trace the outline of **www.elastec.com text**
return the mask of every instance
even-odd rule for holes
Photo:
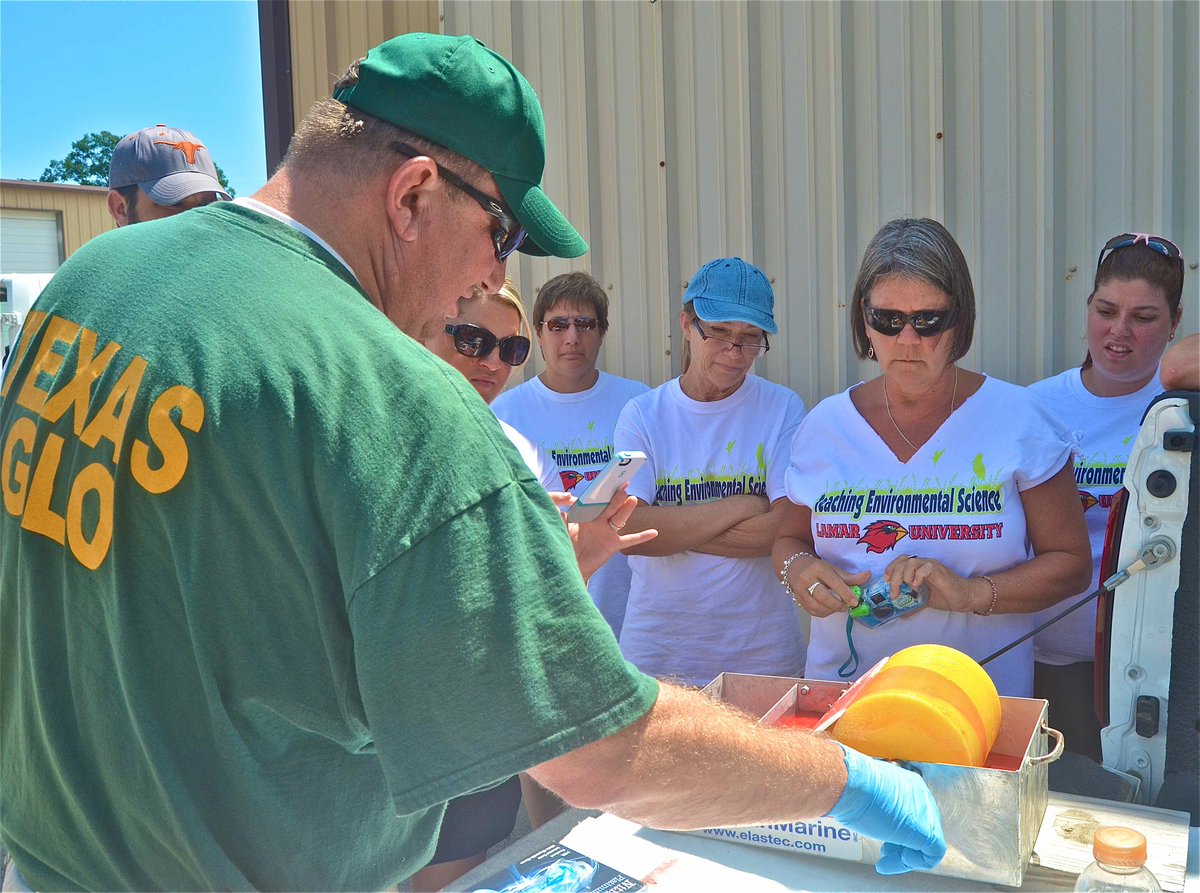
[[[715,836],[745,841],[799,849],[819,853],[825,853],[827,848],[823,843],[803,840],[790,840],[772,835],[763,834],[753,831],[737,831],[730,829],[706,829],[704,833]]]

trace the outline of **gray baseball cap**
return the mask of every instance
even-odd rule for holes
[[[197,193],[214,192],[222,199],[229,200],[230,196],[219,183],[215,166],[207,149],[191,132],[159,124],[125,136],[114,148],[110,164],[109,187],[114,189],[136,184],[158,205],[172,206]]]

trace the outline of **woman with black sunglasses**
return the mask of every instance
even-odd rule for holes
[[[1119,490],[1132,441],[1148,404],[1161,390],[1158,374],[1164,352],[1174,337],[1182,315],[1183,259],[1175,243],[1155,235],[1124,233],[1109,240],[1101,251],[1091,292],[1087,300],[1086,333],[1087,353],[1081,365],[1031,385],[1031,389],[1081,438],[1081,453],[1075,464],[1075,476],[1091,542],[1092,579],[1079,595],[1091,593],[1098,585],[1107,520],[1113,495]],[[1093,708],[1096,603],[1092,601],[1035,636],[1035,696],[1049,700],[1051,723],[1065,735],[1067,749],[1101,763],[1100,725]],[[1062,610],[1046,611],[1045,621]]]
[[[530,327],[523,303],[514,283],[508,278],[498,293],[489,294],[479,289],[459,301],[457,317],[445,320],[440,330],[429,333],[423,342],[430,351],[461,373],[488,405],[500,394],[513,370],[524,364],[530,350]],[[484,861],[488,849],[512,833],[523,789],[516,776],[490,789],[450,800],[430,863],[412,877],[413,890],[439,890]],[[626,506],[623,489],[595,521],[567,527],[585,580],[620,548],[635,546],[655,538],[656,530],[627,534],[620,533],[634,507],[632,501]],[[539,481],[560,507],[566,507],[573,499],[563,492],[558,466],[545,450],[499,419],[499,424]],[[526,781],[528,796],[541,794]],[[543,810],[551,808],[547,802],[538,803]]]
[[[879,362],[882,374],[819,403],[800,425],[793,442],[786,487],[791,504],[781,522],[772,557],[785,589],[813,617],[806,675],[818,679],[855,679],[883,658],[913,644],[940,643],[981,659],[1032,630],[1032,614],[1076,592],[1086,583],[1090,565],[1086,532],[1074,486],[1071,436],[1026,389],[958,367],[971,345],[975,317],[974,292],[964,256],[950,233],[934,220],[899,219],[884,225],[867,247],[856,279],[849,319],[857,356]],[[849,616],[860,598],[851,588],[883,575],[896,595],[902,582],[925,592],[926,607],[870,628]],[[986,667],[1002,695],[1029,697],[1033,687],[1033,644],[1026,641]]]

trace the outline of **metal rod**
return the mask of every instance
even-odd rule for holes
[[[1039,632],[1091,601],[1107,590],[1106,585],[1102,585],[1097,589],[1054,617],[980,661],[981,666],[1000,656],[1035,635]]]

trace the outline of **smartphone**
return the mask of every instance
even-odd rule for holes
[[[567,512],[566,519],[570,522],[587,522],[596,519],[608,504],[619,487],[624,483],[630,480],[646,460],[646,455],[640,451],[618,451],[590,483],[587,488]]]

